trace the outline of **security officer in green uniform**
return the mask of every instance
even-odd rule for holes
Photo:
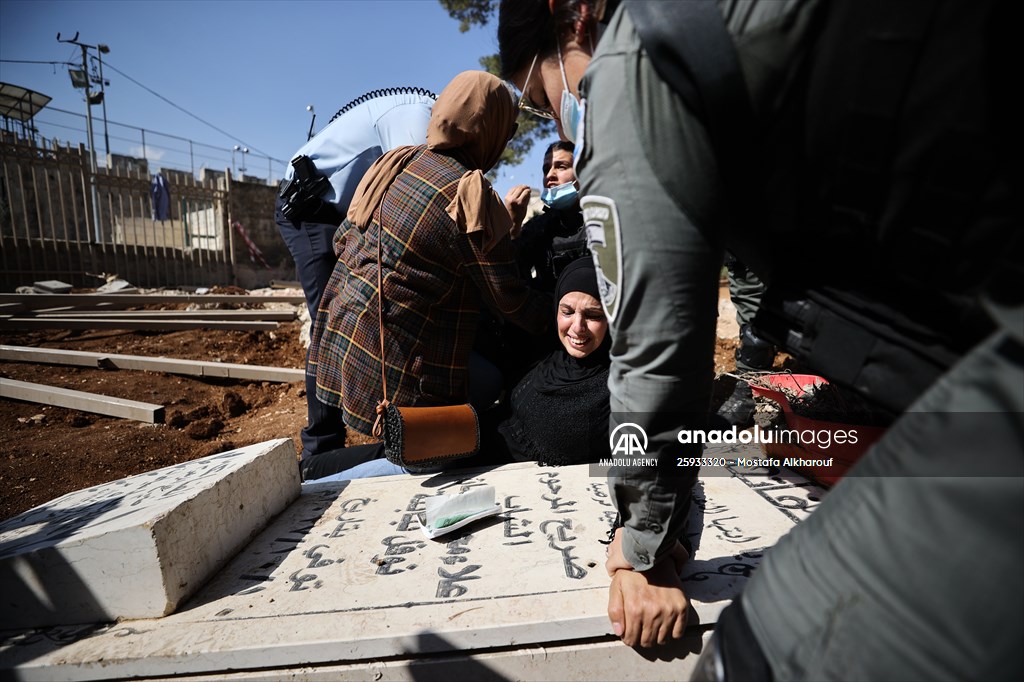
[[[896,419],[885,438],[831,491],[817,511],[772,549],[740,600],[724,613],[701,666],[707,677],[892,679],[945,677],[1018,679],[1024,672],[1019,642],[1024,635],[1021,518],[1024,501],[1024,318],[1021,314],[1021,237],[1011,198],[1020,195],[1008,138],[1021,107],[996,84],[1009,82],[1009,3],[906,3],[799,0],[791,2],[607,2],[583,0],[502,0],[498,32],[502,70],[522,92],[522,108],[557,119],[561,134],[576,141],[583,210],[613,340],[610,380],[612,423],[641,422],[650,438],[649,452],[671,462],[682,453],[675,436],[680,429],[700,428],[711,390],[717,278],[726,247],[769,284],[757,326],[811,368],[873,402]],[[676,576],[686,553],[678,545],[696,472],[659,469],[617,471],[609,480],[623,524],[609,552],[609,617],[626,644],[646,646],[682,635],[687,601]]]

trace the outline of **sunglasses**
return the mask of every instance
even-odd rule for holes
[[[537,117],[550,120],[555,120],[556,116],[553,110],[537,107],[528,100],[526,96],[526,90],[529,84],[531,76],[537,61],[538,55],[535,56],[528,71],[527,79],[524,83],[522,94],[517,105],[519,109]]]

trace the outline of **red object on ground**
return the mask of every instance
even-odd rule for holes
[[[824,447],[817,445],[824,438],[814,438],[813,442],[787,443],[774,442],[762,446],[767,455],[778,458],[826,459],[833,458],[832,466],[792,466],[797,470],[808,475],[824,485],[831,486],[838,482],[847,471],[886,432],[884,427],[849,424],[812,419],[794,412],[787,396],[782,390],[758,386],[756,382],[749,382],[754,395],[766,398],[778,404],[782,410],[787,427],[792,430],[800,432],[811,431],[818,435],[823,431],[828,432],[828,445]],[[800,396],[829,381],[813,374],[767,374],[757,380]],[[843,442],[836,442],[840,432],[844,434]],[[854,437],[857,442],[849,442]]]

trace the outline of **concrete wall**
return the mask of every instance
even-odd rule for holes
[[[233,232],[236,285],[249,289],[268,286],[271,280],[290,280],[295,278],[295,266],[292,257],[279,233],[274,218],[274,207],[278,188],[261,182],[233,181],[229,183],[228,200],[228,210]],[[259,250],[266,265],[260,262],[259,256],[253,255],[236,227],[237,222]]]
[[[145,159],[112,155],[96,177],[100,237],[93,225],[92,184],[85,147],[42,147],[6,138],[0,144],[0,291],[9,291],[36,281],[58,279],[80,287],[96,286],[97,280],[86,273],[116,274],[142,287],[187,285],[206,286],[233,284],[250,289],[268,286],[272,280],[294,280],[295,265],[274,223],[273,214],[277,188],[251,176],[234,182],[223,173],[204,169],[200,181],[187,171],[149,167]],[[162,172],[170,188],[170,221],[153,221],[150,192],[151,173]],[[256,248],[251,251],[241,231]]]

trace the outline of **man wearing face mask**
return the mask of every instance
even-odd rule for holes
[[[890,428],[812,513],[769,550],[739,599],[721,613],[695,679],[1020,679],[1024,581],[1009,579],[1024,556],[1020,533],[1024,344],[1018,190],[1011,140],[1020,111],[999,84],[1009,77],[1013,2],[892,3],[851,0],[775,2],[705,1],[501,0],[498,33],[502,72],[521,91],[520,108],[557,121],[563,134],[573,129],[565,110],[586,108],[575,137],[584,211],[612,341],[609,381],[611,415],[637,415],[651,442],[645,456],[663,456],[663,468],[622,467],[609,475],[609,488],[622,522],[608,553],[610,625],[626,644],[648,646],[683,636],[688,607],[675,550],[697,472],[673,469],[681,429],[701,428],[713,378],[715,310],[723,249],[728,249],[768,282],[761,330],[814,371],[899,414]]]
[[[513,241],[519,273],[532,289],[553,295],[558,278],[567,265],[580,257],[589,255],[578,195],[578,185],[573,167],[574,143],[560,140],[549,145],[543,158],[544,188],[541,194],[544,210],[523,224],[531,194],[529,185],[517,185],[507,192],[504,203],[513,220]],[[558,347],[554,338],[533,335],[513,325],[506,325],[490,316],[485,316],[478,336],[477,351],[501,368],[507,389],[511,389],[533,364]]]
[[[581,256],[589,254],[579,203],[578,184],[573,167],[574,143],[560,139],[548,147],[543,158],[544,188],[540,198],[545,205],[544,211],[523,224],[516,242],[520,272],[533,288],[552,293],[559,275],[566,265]],[[514,187],[506,194],[505,203],[516,224],[522,223],[530,196],[528,188],[522,185]]]

